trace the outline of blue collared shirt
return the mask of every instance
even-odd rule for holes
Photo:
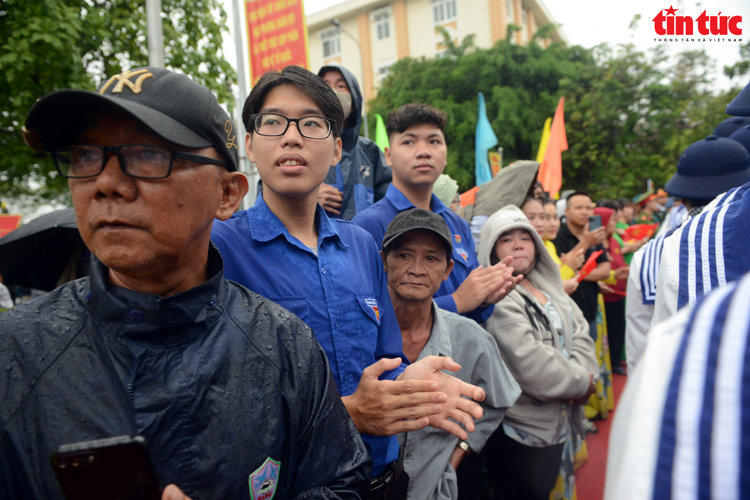
[[[349,396],[356,390],[363,370],[381,358],[400,358],[404,361],[399,368],[384,373],[381,379],[394,380],[408,366],[408,358],[403,354],[401,334],[389,294],[386,277],[377,246],[366,232],[346,221],[329,219],[319,205],[316,211],[316,225],[319,233],[317,254],[293,236],[259,196],[251,209],[235,213],[228,221],[214,221],[211,239],[219,249],[224,259],[226,277],[279,304],[295,314],[311,328],[327,356],[341,396]],[[374,476],[380,473],[386,465],[398,458],[397,438],[361,435],[371,451]]]
[[[451,295],[467,277],[469,273],[479,265],[469,225],[461,218],[452,212],[433,194],[431,202],[431,210],[442,217],[447,224],[453,237],[453,253],[452,258],[455,263],[454,267],[449,277],[440,287],[434,295],[434,300],[440,308],[456,313],[456,305]],[[380,248],[388,225],[396,215],[402,211],[415,207],[400,190],[391,183],[384,198],[356,215],[351,222],[371,233]],[[481,306],[464,315],[480,323],[485,322],[494,309],[494,304],[486,307]]]

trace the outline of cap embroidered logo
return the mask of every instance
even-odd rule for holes
[[[224,129],[227,134],[227,140],[226,147],[229,149],[233,147],[238,150],[235,140],[236,138],[236,134],[233,135],[233,125],[230,120],[226,120]]]
[[[112,76],[107,82],[98,92],[103,95],[114,81],[118,82],[112,90],[112,94],[122,93],[125,85],[135,94],[140,94],[142,91],[142,85],[143,81],[154,76],[148,69],[141,69],[140,70],[134,71],[128,70],[120,74]],[[130,78],[134,77],[139,76],[134,82],[130,81]]]

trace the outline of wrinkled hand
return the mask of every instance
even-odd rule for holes
[[[407,380],[402,380],[403,375],[395,381],[378,379],[383,372],[397,368],[401,363],[401,358],[389,359],[385,358],[364,369],[357,389],[354,394],[341,398],[359,432],[379,436],[391,436],[403,432],[421,429],[430,423],[427,417],[438,414],[445,409],[442,404],[449,399],[444,392],[438,392],[439,381],[425,378],[413,377]]]
[[[581,248],[577,248],[579,249],[574,249],[570,252],[566,254],[565,253],[560,255],[560,259],[561,263],[569,267],[574,270],[579,270],[583,265],[585,261],[585,249]]]
[[[576,273],[574,277],[563,281],[563,286],[564,290],[567,295],[572,295],[577,289],[579,285],[579,279],[580,273]]]
[[[610,294],[615,293],[615,290],[606,284],[601,281],[597,281],[598,284],[600,292],[604,294]]]
[[[170,483],[163,491],[162,496],[162,500],[192,500],[188,496],[183,493],[176,485]]]
[[[462,449],[460,447],[456,446],[453,451],[449,460],[450,465],[453,467],[454,471],[457,471],[458,467],[463,459],[468,456],[468,453]]]
[[[624,266],[614,270],[614,277],[618,280],[623,280],[628,278],[629,274],[629,266]]]
[[[343,200],[343,194],[336,188],[330,185],[321,182],[317,201],[326,211],[340,216],[340,210]]]
[[[590,224],[586,223],[581,240],[587,248],[604,242],[606,238],[606,232],[604,227],[600,227],[592,231],[589,230],[589,225]]]
[[[592,394],[596,393],[596,386],[593,379],[593,374],[589,373],[590,380],[589,381],[589,386],[585,395],[577,399],[563,400],[564,403],[571,404],[585,405],[588,402],[589,398]]]
[[[460,423],[470,432],[475,431],[474,420],[482,417],[483,411],[480,405],[475,401],[483,401],[486,396],[484,390],[478,387],[462,381],[441,371],[441,370],[458,371],[461,367],[449,357],[429,356],[407,367],[398,380],[431,380],[437,382],[439,386],[439,391],[445,394],[447,398],[440,413],[428,417],[430,426],[445,430],[462,440],[467,440],[468,434],[456,423],[448,419],[450,418]],[[471,397],[474,402],[461,396]]]
[[[480,266],[471,271],[467,277],[452,295],[459,314],[469,312],[484,304],[496,303],[507,295],[522,280],[522,276],[512,277],[512,269],[508,267],[512,261],[511,255],[496,264],[486,268]]]

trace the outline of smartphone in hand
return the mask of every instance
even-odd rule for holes
[[[162,491],[147,451],[145,438],[138,436],[120,436],[104,439],[63,445],[51,456],[51,463],[66,500],[160,500]]]
[[[596,215],[589,217],[589,230],[592,231],[599,228],[600,227],[602,227],[602,223],[601,216],[599,215]]]

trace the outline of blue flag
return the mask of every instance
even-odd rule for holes
[[[475,165],[476,185],[479,186],[490,181],[492,177],[489,165],[488,156],[488,149],[497,145],[498,141],[496,136],[492,129],[487,116],[484,96],[480,91],[478,94],[478,106],[479,110],[477,128],[476,126],[475,147]]]

